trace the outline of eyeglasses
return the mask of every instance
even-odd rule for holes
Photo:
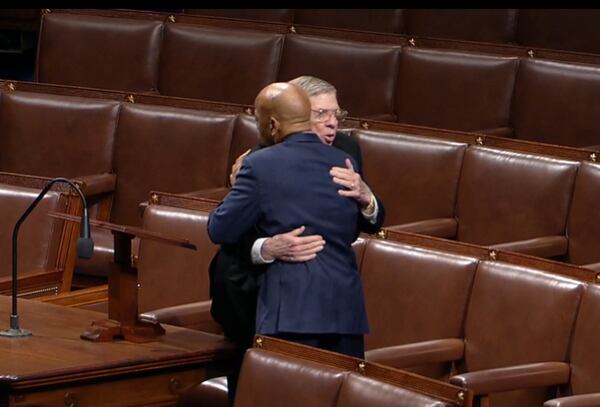
[[[329,120],[333,115],[340,122],[345,120],[348,114],[346,110],[340,109],[310,109],[313,114],[313,120],[319,122],[323,122]]]

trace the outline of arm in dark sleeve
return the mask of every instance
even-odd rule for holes
[[[237,177],[236,183],[224,200],[217,208],[210,213],[207,227],[209,236],[212,242],[218,244],[235,244],[255,225],[261,215],[260,206],[259,186],[250,162],[250,158],[247,158],[244,162]]]

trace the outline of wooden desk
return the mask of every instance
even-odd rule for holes
[[[140,344],[124,341],[98,343],[80,339],[81,332],[92,320],[103,318],[104,314],[34,301],[19,299],[20,320],[23,327],[32,331],[33,336],[24,338],[0,338],[0,406],[95,406],[175,406],[178,393],[187,387],[211,377],[225,374],[233,354],[233,346],[218,336],[173,326],[165,325],[166,334],[157,341]],[[0,329],[8,328],[11,297],[0,296]]]

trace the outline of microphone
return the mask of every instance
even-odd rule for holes
[[[80,228],[80,237],[77,242],[77,253],[80,258],[88,259],[92,257],[94,244],[90,236],[90,229],[88,212],[86,199],[78,186],[73,182],[65,178],[60,177],[50,180],[40,192],[36,198],[25,211],[17,221],[13,229],[12,240],[12,309],[10,317],[10,329],[0,331],[0,336],[15,338],[30,336],[33,334],[28,330],[20,328],[17,307],[18,281],[17,264],[17,249],[18,233],[21,225],[50,189],[54,183],[60,182],[69,184],[77,193],[82,201],[83,213]]]

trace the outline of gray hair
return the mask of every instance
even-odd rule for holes
[[[322,79],[312,76],[304,75],[293,79],[288,82],[301,87],[307,93],[309,97],[316,96],[322,94],[333,93],[337,93],[336,89],[333,85],[326,81]]]

